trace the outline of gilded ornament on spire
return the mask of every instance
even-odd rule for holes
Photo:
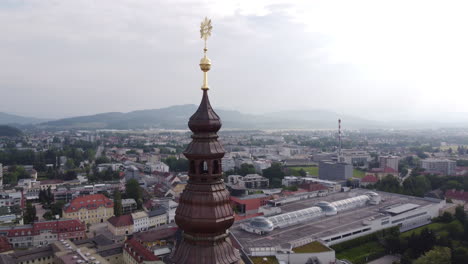
[[[204,79],[203,84],[201,89],[203,90],[207,90],[209,89],[207,72],[210,70],[211,66],[211,60],[206,56],[207,48],[207,40],[211,35],[212,27],[211,20],[206,17],[205,18],[201,23],[200,31],[201,37],[204,41],[205,42],[204,51],[204,56],[201,60],[200,63],[200,67],[201,69],[204,73]]]

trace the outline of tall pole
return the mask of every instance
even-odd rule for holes
[[[338,119],[338,133],[339,141],[338,156],[340,159],[341,155],[342,146],[341,131],[341,119]]]

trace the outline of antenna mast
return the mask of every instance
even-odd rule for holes
[[[341,131],[341,119],[338,119],[338,133],[339,141],[338,156],[341,157],[342,146]]]

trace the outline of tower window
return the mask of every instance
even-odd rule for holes
[[[218,160],[214,160],[213,165],[213,174],[218,174],[220,173],[219,162]]]
[[[200,173],[208,173],[208,165],[207,161],[202,161],[200,164]]]
[[[195,161],[191,160],[193,161],[190,161],[190,173],[196,173],[195,170]]]

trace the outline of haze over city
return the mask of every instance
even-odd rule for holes
[[[209,54],[214,66],[209,76],[214,108],[237,110],[246,113],[261,113],[290,110],[322,109],[369,119],[452,119],[456,121],[468,108],[465,99],[468,95],[466,71],[468,37],[463,32],[468,19],[466,15],[467,3],[463,1],[268,1],[128,1],[121,0],[93,1],[46,0],[25,1],[4,0],[0,2],[0,68],[0,89],[3,97],[0,112],[43,118],[58,118],[116,111],[125,112],[184,104],[198,104],[201,76],[197,64],[201,57],[201,41],[195,26],[202,17],[208,16],[215,20],[216,35],[210,40]]]

